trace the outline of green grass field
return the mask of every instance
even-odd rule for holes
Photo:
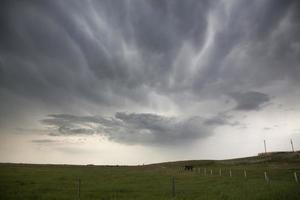
[[[125,167],[127,166],[82,166],[60,165],[36,165],[14,164],[0,164],[0,200],[21,199],[51,200],[58,199],[79,199],[78,194],[78,177],[81,181],[80,192],[80,199],[86,200],[146,199],[202,199],[275,199],[290,200],[300,199],[300,182],[296,183],[294,177],[293,173],[297,172],[300,179],[300,161],[299,154],[295,153],[291,156],[272,155],[266,158],[255,157],[240,159],[221,161],[186,161],[139,166]],[[198,169],[191,172],[182,171],[182,167],[187,164],[191,164]],[[172,197],[172,176],[175,180],[175,197]],[[265,182],[264,175],[265,170],[270,179],[269,183]],[[247,178],[244,177],[244,170],[247,170]],[[232,177],[229,176],[229,168],[232,172]],[[204,168],[206,168],[207,174],[204,176]],[[218,174],[220,169],[222,170],[222,175]],[[213,175],[210,174],[210,170],[213,170]]]

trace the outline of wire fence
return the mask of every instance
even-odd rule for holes
[[[254,180],[260,180],[261,185],[265,181],[265,185],[271,186],[272,182],[281,181],[289,182],[291,184],[299,184],[299,178],[298,176],[299,172],[291,170],[262,170],[259,172],[256,170],[242,169],[220,168],[203,168],[197,167],[190,170],[186,170],[182,167],[177,169],[171,169],[165,168],[165,172],[169,174],[170,178],[170,182],[166,184],[169,192],[170,197],[175,198],[178,193],[184,193],[181,188],[187,189],[185,184],[185,180],[180,178],[181,175],[195,176],[200,179],[203,178],[213,178],[214,181],[217,182],[219,178],[227,179],[233,181],[240,182],[243,178],[245,181]],[[77,186],[77,198],[80,199],[81,195],[81,181],[82,180],[78,179]],[[115,196],[117,196],[117,191]]]
[[[273,187],[275,193],[280,184],[285,186],[296,185],[299,187],[299,168],[295,169],[269,169],[265,168],[259,169],[236,168],[212,167],[193,167],[192,170],[187,170],[183,167],[174,168],[148,169],[142,169],[136,175],[133,169],[130,173],[124,170],[124,177],[120,178],[113,173],[119,169],[115,169],[105,172],[106,177],[97,175],[98,171],[95,171],[95,178],[82,175],[71,178],[64,177],[64,174],[53,180],[50,175],[48,180],[43,176],[40,182],[29,181],[26,177],[18,181],[18,188],[15,188],[15,194],[9,194],[17,197],[24,197],[23,186],[31,185],[30,194],[27,194],[27,198],[22,199],[41,199],[143,199],[147,195],[154,199],[163,197],[166,198],[175,198],[182,199],[187,198],[194,193],[197,195],[202,195],[211,191],[207,191],[212,187],[218,187],[218,183],[223,187],[253,187],[253,185],[259,185]],[[14,199],[12,198],[6,198],[5,193],[1,194],[3,185],[0,185],[0,199]],[[138,175],[143,175],[145,172],[146,176],[140,177]],[[249,188],[245,190],[251,191]],[[152,171],[155,176],[152,176]]]

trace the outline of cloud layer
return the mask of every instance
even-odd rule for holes
[[[300,86],[300,4],[298,0],[276,1],[271,0],[261,1],[236,0],[230,1],[215,0],[158,1],[130,0],[126,1],[60,1],[25,1],[8,0],[2,2],[0,10],[0,113],[0,125],[15,128],[32,116],[32,121],[39,117],[44,125],[54,127],[52,135],[102,134],[113,141],[130,144],[175,144],[211,136],[215,127],[220,125],[237,126],[240,122],[235,122],[230,116],[238,112],[260,111],[274,100],[273,95],[280,99],[296,99],[300,96],[296,91],[293,97],[286,95],[286,91],[293,91]],[[71,113],[69,114],[48,115],[52,113]],[[110,118],[104,115],[115,116]],[[47,119],[42,118],[49,115]]]
[[[270,97],[267,95],[263,93],[251,91],[243,93],[242,92],[238,92],[232,93],[229,95],[235,100],[237,104],[235,108],[233,109],[238,110],[257,110],[261,109],[264,104],[270,101]]]
[[[168,117],[154,114],[144,113],[129,113],[117,112],[114,117],[90,116],[78,116],[62,114],[50,115],[45,119],[41,120],[41,123],[47,127],[48,134],[52,136],[65,136],[84,135],[97,134],[107,138],[108,139],[115,142],[129,144],[163,145],[170,145],[179,144],[183,145],[187,142],[191,142],[201,138],[205,138],[212,134],[213,129],[221,125],[234,125],[222,116],[218,116],[211,119],[207,119],[197,116],[187,118],[173,117]],[[34,140],[39,143],[45,142],[45,140]]]
[[[286,78],[298,82],[299,68],[299,8],[299,1],[286,1],[282,2],[272,1],[238,1],[230,4],[222,1],[187,1],[183,2],[133,1],[112,2],[108,1],[73,2],[57,1],[47,2],[43,1],[31,2],[5,1],[1,11],[1,46],[0,50],[1,92],[6,93],[10,92],[15,94],[56,105],[65,104],[69,98],[80,98],[92,103],[114,106],[124,104],[119,97],[144,104],[149,103],[152,93],[169,97],[178,104],[180,96],[184,95],[197,97],[209,95],[220,95],[224,92],[238,92]]]

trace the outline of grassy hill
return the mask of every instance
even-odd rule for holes
[[[173,166],[177,166],[192,165],[196,166],[211,165],[235,165],[246,164],[246,165],[250,164],[275,163],[282,164],[286,162],[289,163],[300,163],[300,151],[292,152],[286,152],[282,151],[284,152],[277,152],[261,153],[257,156],[255,156],[240,158],[221,160],[191,160],[181,161],[169,162],[153,164],[151,165],[160,165],[172,167]]]
[[[294,173],[296,172],[300,178],[300,152],[274,152],[251,157],[226,160],[196,160],[172,162],[160,163],[141,166],[104,166],[52,165],[12,164],[0,164],[0,199],[10,200],[19,199],[39,199],[43,200],[64,199],[98,200],[137,199],[210,199],[300,199],[300,184],[295,182]],[[184,165],[194,165],[194,171],[188,172],[183,170]],[[175,192],[173,195],[173,186],[172,181],[174,177]],[[265,180],[265,171],[267,175],[268,181]]]

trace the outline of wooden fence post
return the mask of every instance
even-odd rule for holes
[[[232,177],[232,173],[231,168],[229,172],[230,177]]]
[[[222,175],[222,171],[220,167],[219,172],[220,177]]]
[[[81,181],[79,177],[78,180],[78,188],[76,189],[78,189],[77,193],[78,195],[78,199],[80,200],[81,186]]]
[[[267,177],[267,172],[265,170],[264,175],[265,180],[268,184],[270,181],[268,175]]]
[[[175,179],[176,178],[172,177],[172,197],[175,197]]]
[[[206,168],[204,168],[204,176],[206,176]]]
[[[247,178],[247,174],[245,169],[244,172],[244,177]]]
[[[298,183],[298,179],[297,174],[298,173],[294,172],[294,178],[296,183]]]

